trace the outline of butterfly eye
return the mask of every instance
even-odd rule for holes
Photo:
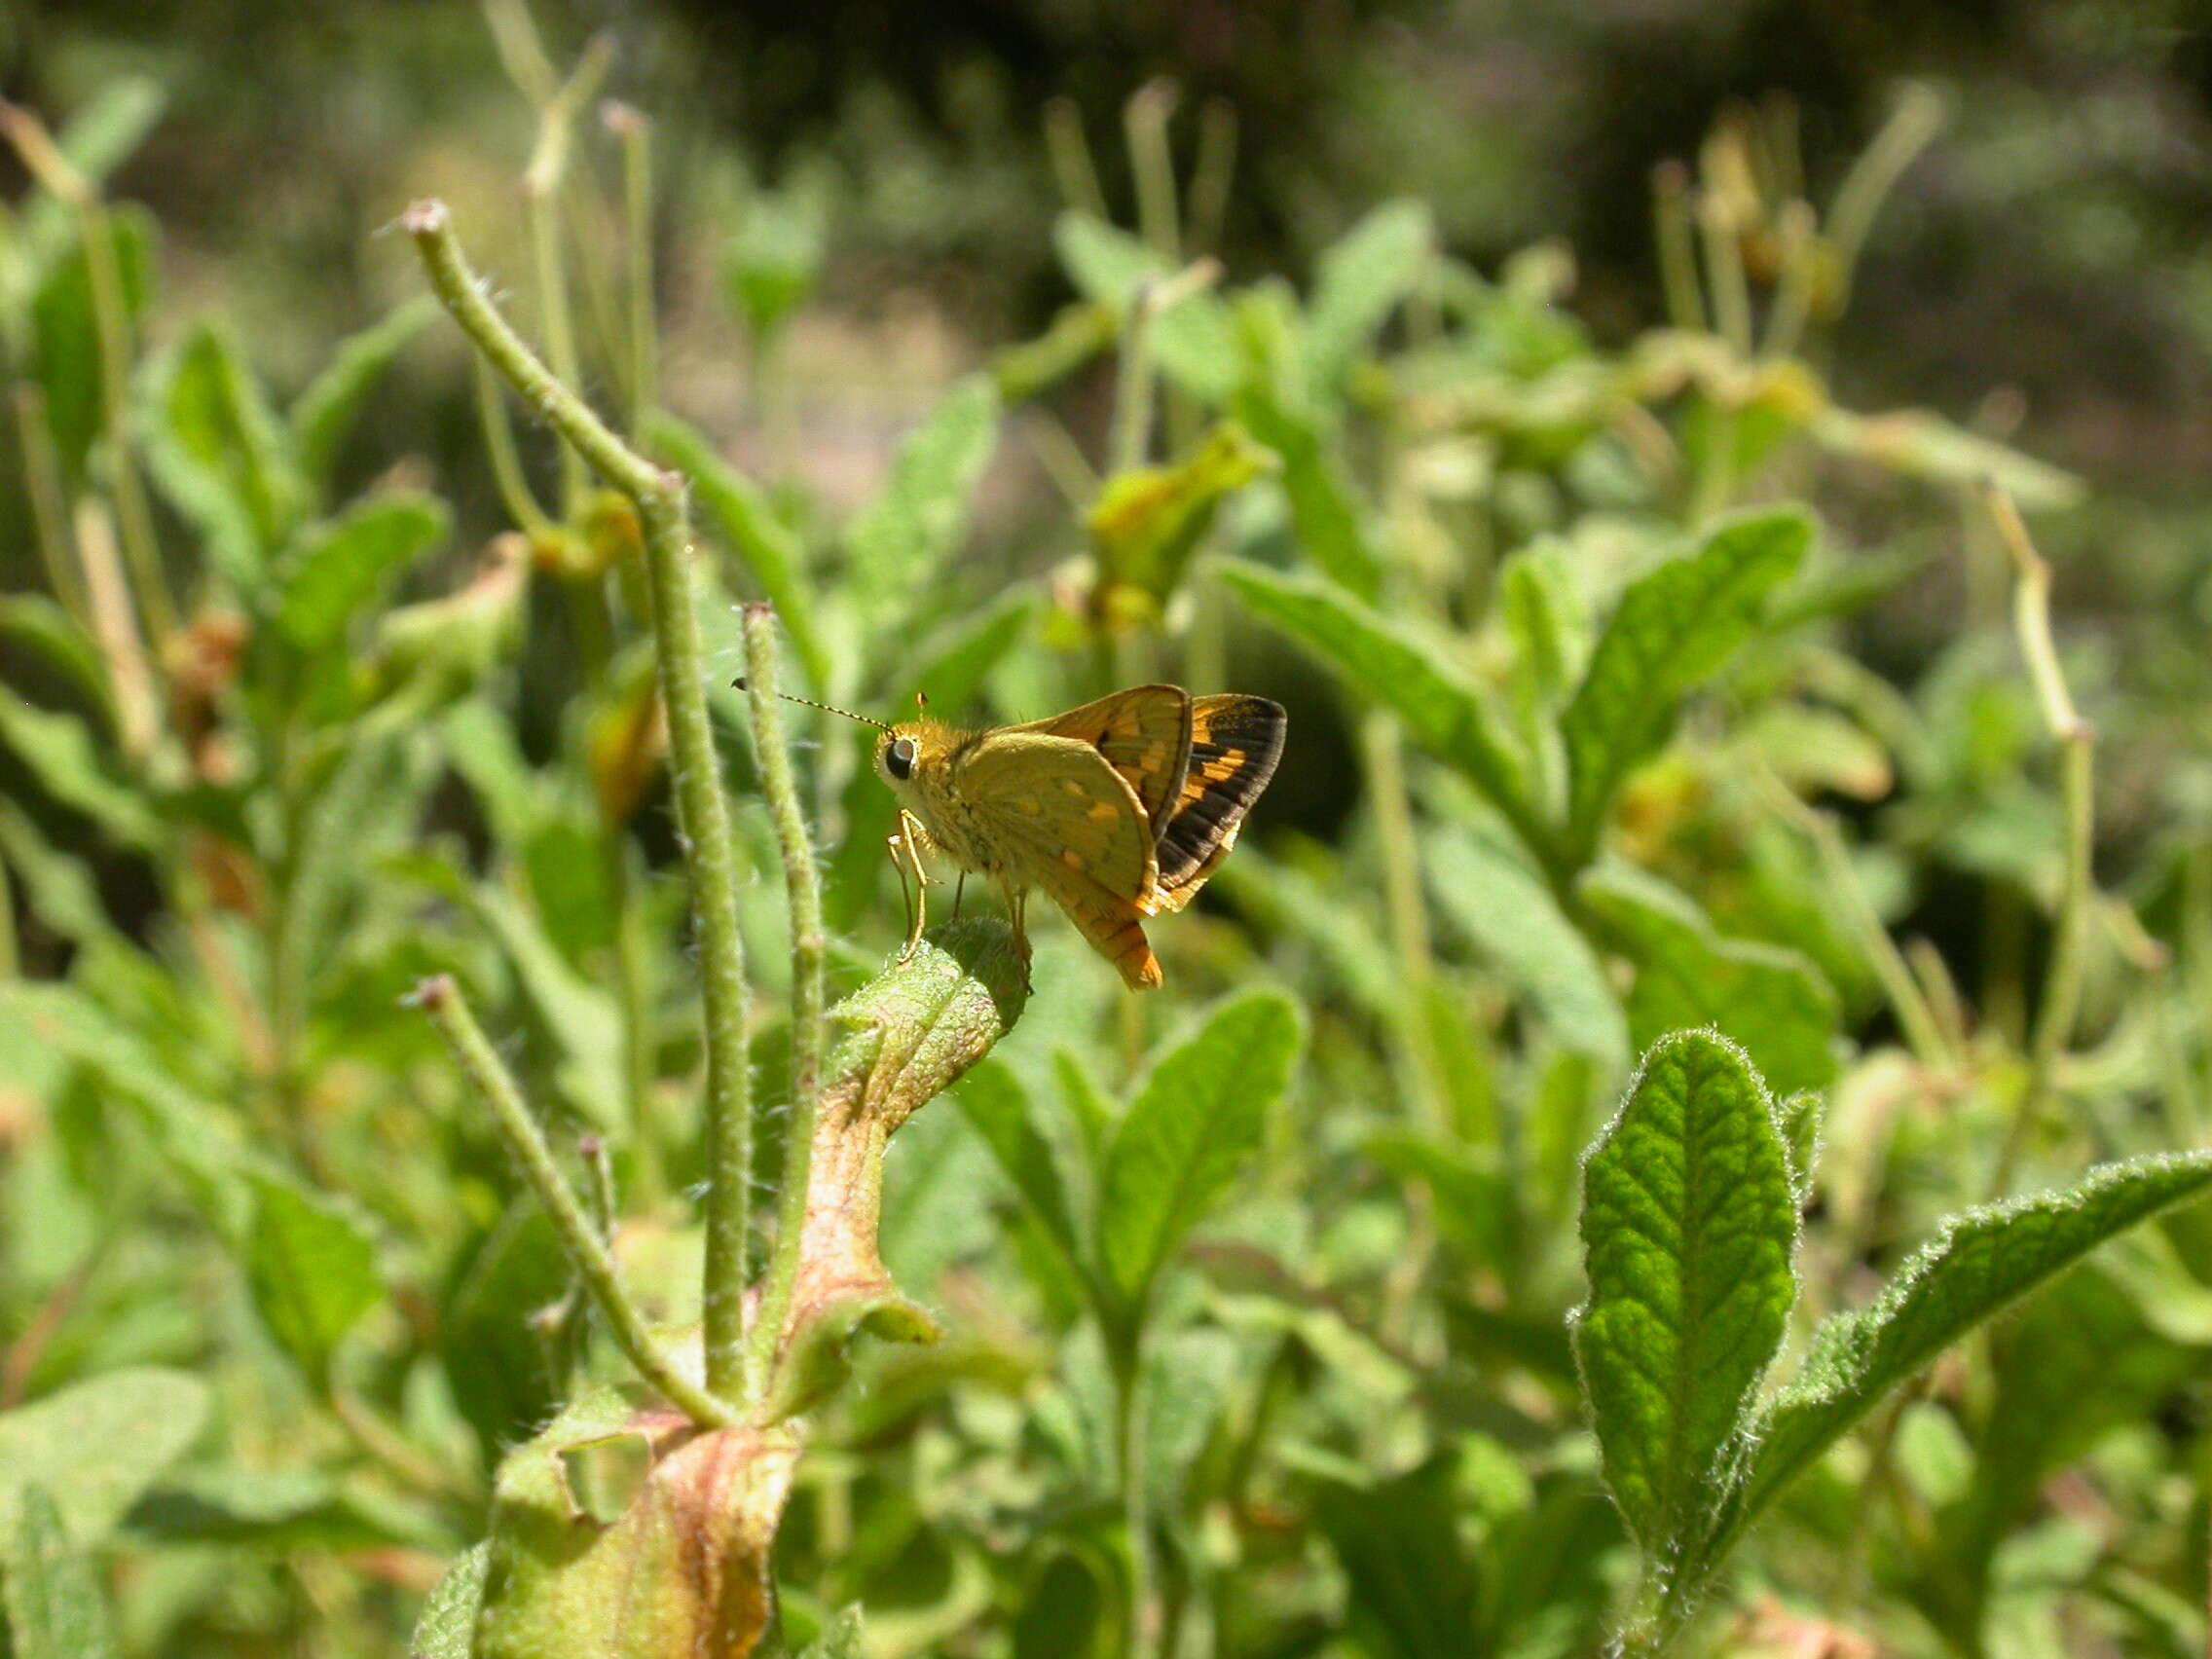
[[[902,782],[911,778],[917,753],[916,746],[912,740],[899,737],[890,745],[886,753],[885,763],[892,776]]]

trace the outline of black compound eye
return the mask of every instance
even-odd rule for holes
[[[894,778],[904,782],[911,777],[917,755],[917,747],[911,739],[898,738],[890,745],[886,753],[885,761],[888,770]]]

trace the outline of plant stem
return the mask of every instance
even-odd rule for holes
[[[525,476],[509,421],[489,359],[480,353],[475,356],[474,376],[480,424],[496,486],[510,519],[535,548],[548,545],[556,539],[556,526],[536,499]]]
[[[1154,399],[1155,365],[1152,335],[1157,318],[1218,280],[1221,269],[1216,260],[1206,258],[1161,281],[1140,283],[1131,298],[1125,319],[1109,461],[1110,477],[1144,465],[1150,445]]]
[[[1128,1335],[1109,1331],[1108,1340],[1115,1393],[1117,1458],[1128,1560],[1126,1625],[1124,1650],[1129,1659],[1153,1659],[1158,1640],[1155,1577],[1145,1454],[1145,1414],[1141,1323],[1133,1323]],[[1133,1317],[1141,1322],[1141,1310]]]
[[[656,662],[669,729],[670,764],[680,830],[691,877],[699,947],[708,1074],[706,1111],[708,1184],[704,1280],[707,1387],[714,1393],[739,1398],[746,1382],[744,1314],[751,1217],[752,1129],[747,995],[738,920],[736,858],[705,695],[702,648],[693,599],[687,517],[682,479],[632,452],[573,392],[553,378],[483,295],[459,247],[443,203],[426,201],[410,207],[401,223],[417,242],[433,289],[466,333],[535,409],[539,409],[601,474],[634,500],[644,532]]]
[[[754,722],[756,760],[785,872],[792,950],[791,1074],[785,1161],[779,1193],[778,1228],[758,1313],[753,1328],[749,1362],[754,1377],[766,1378],[782,1335],[798,1272],[808,1192],[816,1110],[821,1085],[828,937],[824,926],[819,869],[792,766],[777,694],[778,644],[774,610],[762,602],[745,607],[743,624],[747,665],[746,684]]]
[[[1218,253],[1235,181],[1239,121],[1235,105],[1223,98],[1210,98],[1200,107],[1198,145],[1189,190],[1189,245],[1196,254]]]
[[[1677,329],[1704,332],[1706,320],[1690,216],[1688,168],[1677,159],[1660,163],[1653,173],[1653,205],[1655,240],[1669,320]]]
[[[1044,126],[1046,146],[1053,176],[1065,206],[1104,222],[1109,216],[1078,107],[1070,97],[1058,96],[1046,103]]]
[[[624,103],[609,103],[602,119],[621,143],[627,270],[628,332],[631,356],[631,437],[637,441],[645,422],[658,403],[657,351],[653,277],[651,176],[651,124],[642,113]]]
[[[1158,78],[1137,89],[1124,107],[1124,129],[1137,194],[1140,234],[1149,247],[1171,267],[1181,262],[1180,216],[1175,176],[1166,129],[1181,95],[1173,82]]]
[[[2049,615],[2050,570],[2036,551],[2010,497],[1992,485],[1985,499],[2015,569],[2014,625],[2046,723],[2061,747],[2061,787],[2064,814],[2064,877],[2051,954],[2030,1042],[2028,1081],[1993,1175],[1991,1196],[2001,1195],[2009,1186],[2028,1137],[2052,1092],[2053,1071],[2078,1020],[2085,965],[2086,933],[2094,896],[2094,729],[2078,715],[2058,660]]]
[[[551,1149],[455,982],[442,975],[421,983],[411,998],[436,1027],[469,1085],[491,1111],[509,1151],[542,1205],[571,1263],[599,1307],[614,1340],[644,1379],[701,1427],[733,1427],[739,1419],[729,1404],[682,1374],[655,1342],[638,1307],[624,1290],[603,1238],[558,1167]]]
[[[1938,130],[1944,116],[1940,97],[1924,84],[1907,83],[1889,121],[1851,168],[1832,202],[1827,218],[1827,232],[1843,292],[1847,291],[1854,268],[1875,215],[1902,172]]]
[[[81,622],[89,617],[88,602],[71,553],[67,512],[58,461],[49,428],[43,390],[36,383],[25,381],[13,387],[14,413],[22,456],[26,497],[31,510],[34,535],[48,582],[55,599]]]

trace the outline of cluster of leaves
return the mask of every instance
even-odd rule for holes
[[[1816,366],[1853,254],[1736,134],[1660,204],[1677,325],[1606,351],[1565,310],[1571,265],[1540,247],[1488,276],[1448,257],[1419,203],[1386,203],[1351,229],[1301,291],[1277,276],[1228,289],[1157,213],[1141,238],[1072,207],[1052,233],[1074,298],[1050,330],[957,383],[900,447],[880,495],[840,523],[789,475],[761,485],[656,401],[646,337],[573,340],[557,258],[535,274],[555,369],[593,351],[636,439],[691,481],[712,667],[737,664],[735,598],[772,601],[808,693],[871,710],[909,696],[1016,719],[1148,677],[1278,693],[1292,708],[1292,756],[1245,843],[1163,941],[1175,1008],[1131,1001],[1067,932],[1043,920],[1021,1023],[889,1148],[881,1262],[944,1334],[931,1346],[855,1345],[859,1384],[816,1398],[776,1553],[784,1644],[843,1654],[1570,1655],[1604,1642],[1799,1643],[1815,1618],[1910,1652],[2199,1650],[2206,1498],[2192,1380],[2212,1341],[2212,1235],[2183,1203],[2212,1180],[2197,1142],[2212,869],[2189,830],[2116,898],[2088,883],[2085,805],[2052,782],[2056,748],[2009,630],[2002,544],[1972,540],[1982,599],[1910,685],[1854,656],[1856,619],[1926,593],[1925,528],[1991,478],[2029,507],[2069,504],[2074,481],[1932,417],[1838,408]],[[671,854],[635,520],[573,468],[550,507],[505,463],[506,532],[457,572],[450,512],[396,466],[351,501],[333,494],[341,436],[424,313],[377,324],[281,410],[225,330],[166,317],[155,228],[94,188],[156,116],[152,92],[123,84],[58,134],[9,125],[42,183],[0,239],[0,328],[49,591],[5,602],[8,960],[0,1006],[0,1564],[12,1653],[387,1651],[434,1584],[417,1649],[467,1652],[487,1557],[468,1548],[542,1497],[549,1466],[506,1454],[555,1420],[567,1525],[644,1516],[589,1385],[621,1370],[544,1218],[400,993],[433,973],[468,988],[600,1208],[626,1281],[663,1326],[697,1318],[700,1037]],[[899,936],[866,734],[814,716],[802,793],[822,838],[837,988],[857,986]],[[726,288],[764,380],[804,376],[781,347],[819,272],[821,227],[801,203],[761,202],[725,247]],[[976,557],[978,487],[1010,427],[1060,457],[1076,509],[1037,542]],[[743,893],[762,1079],[781,1075],[789,920],[771,881]],[[567,223],[559,166],[583,95],[509,43],[542,122],[528,202],[549,247]],[[737,696],[712,685],[743,853],[763,872],[777,857]],[[1981,959],[1892,932],[1943,884],[1971,883]],[[1098,476],[1058,423],[1110,372],[1117,404]],[[1865,545],[1818,530],[1875,478],[1901,528]],[[554,1582],[535,1651],[601,1651]],[[2010,1324],[1981,1327],[2124,1232]]]

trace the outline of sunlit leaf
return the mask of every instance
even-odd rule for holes
[[[311,533],[281,582],[276,612],[277,627],[296,649],[312,653],[332,647],[343,636],[348,622],[404,569],[446,536],[450,516],[443,502],[427,495],[382,496],[360,502],[339,519]]]
[[[14,1659],[112,1659],[117,1651],[108,1608],[89,1561],[72,1545],[55,1502],[43,1487],[33,1485],[22,1492],[16,1529],[0,1558],[0,1584],[4,1584],[7,1624]]]
[[[384,1293],[373,1242],[361,1221],[344,1204],[291,1181],[261,1174],[253,1182],[257,1203],[243,1262],[254,1302],[272,1336],[314,1385],[324,1386],[338,1343]]]
[[[987,374],[976,374],[956,384],[901,445],[888,484],[846,532],[851,580],[862,599],[879,612],[901,602],[934,574],[965,534],[972,496],[996,446],[1000,412],[996,387]]]
[[[1425,203],[1396,200],[1370,210],[1342,240],[1323,252],[1318,261],[1313,294],[1307,311],[1305,357],[1317,404],[1333,394],[1352,357],[1362,350],[1418,279],[1435,241],[1432,215]]]
[[[81,719],[35,707],[13,693],[0,696],[0,740],[55,801],[84,815],[120,845],[143,849],[156,845],[161,825],[150,801],[138,792],[116,778],[103,763],[100,749]]]
[[[203,537],[209,561],[244,595],[257,592],[270,563],[296,520],[304,495],[289,450],[289,438],[268,402],[266,392],[226,332],[204,323],[149,366],[145,441],[148,461],[173,505]]]
[[[1240,361],[1235,334],[1226,303],[1209,292],[1187,293],[1178,304],[1151,317],[1152,350],[1163,375],[1206,402],[1219,404],[1235,386]],[[1080,210],[1062,212],[1054,227],[1054,244],[1073,283],[1087,298],[1113,306],[1124,323],[1140,284],[1157,283],[1173,275],[1162,260],[1136,238]]]
[[[1684,1032],[1661,1041],[1645,1057],[1619,1112],[1587,1157],[1581,1228],[1590,1292],[1574,1317],[1573,1339],[1609,1490],[1656,1570],[1670,1574],[1684,1549],[1702,1536],[1711,1513],[1743,1480],[1742,1431],[1760,1382],[1782,1341],[1797,1287],[1792,1265],[1798,1220],[1787,1160],[1764,1086],[1740,1050],[1706,1032]]]
[[[0,1414],[0,1537],[15,1537],[23,1522],[25,1492],[38,1487],[51,1495],[67,1537],[82,1549],[98,1545],[167,1465],[197,1438],[209,1411],[210,1390],[203,1381],[181,1371],[124,1366]]]

